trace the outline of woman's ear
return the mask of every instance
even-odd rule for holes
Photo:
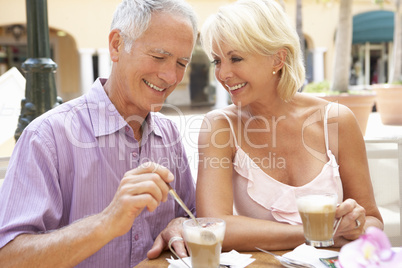
[[[274,55],[274,66],[273,66],[276,71],[277,71],[281,70],[286,60],[287,52],[283,47],[282,49],[278,49],[280,50]]]
[[[109,35],[109,47],[110,57],[113,62],[117,62],[119,58],[120,53],[123,48],[122,46],[124,42],[119,30],[115,29],[111,31]]]

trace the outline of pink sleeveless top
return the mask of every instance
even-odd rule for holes
[[[278,181],[268,175],[258,167],[248,155],[238,146],[231,121],[225,113],[220,111],[227,119],[229,123],[236,147],[236,151],[233,163],[234,167],[233,178],[234,209],[237,215],[292,224],[293,225],[301,224],[301,220],[297,208],[295,196],[296,193],[310,192],[318,190],[338,194],[338,202],[341,203],[343,199],[342,181],[340,180],[339,167],[336,161],[335,157],[329,149],[328,140],[328,133],[327,122],[328,112],[330,108],[329,103],[324,116],[324,124],[326,152],[328,161],[322,169],[319,175],[310,182],[300,187],[289,186]],[[317,119],[315,122],[321,120]]]

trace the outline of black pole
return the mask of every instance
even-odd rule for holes
[[[57,64],[50,58],[49,32],[47,14],[47,0],[26,0],[27,26],[28,50],[27,60],[22,64],[22,68],[26,74],[26,83],[25,98],[21,102],[21,113],[19,117],[18,126],[14,136],[17,141],[27,125],[37,117],[61,103],[61,99],[57,95],[54,74],[57,68]]]

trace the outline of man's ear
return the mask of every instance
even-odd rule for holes
[[[274,56],[274,69],[278,71],[281,70],[286,60],[287,52],[284,48],[281,48]]]
[[[109,47],[110,57],[113,62],[117,62],[119,58],[120,52],[121,54],[121,49],[125,49],[123,47],[123,38],[119,30],[115,29],[111,31],[109,35]]]

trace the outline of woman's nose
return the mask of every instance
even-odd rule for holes
[[[228,80],[228,79],[233,77],[233,75],[232,71],[229,67],[221,65],[220,67],[216,69],[217,74],[216,75],[219,80],[224,81]]]

